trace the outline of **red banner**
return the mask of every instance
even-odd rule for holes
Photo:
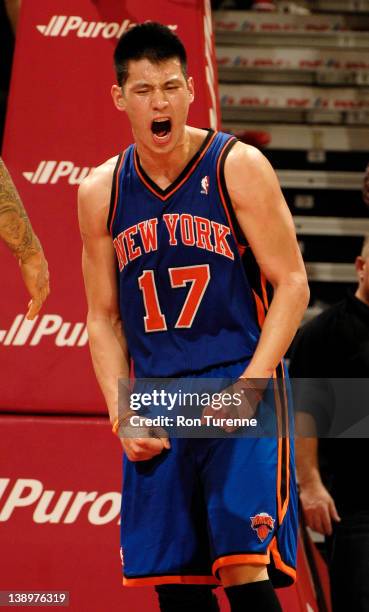
[[[119,530],[121,475],[121,452],[119,440],[113,438],[106,419],[94,419],[46,417],[39,418],[15,416],[0,418],[1,455],[0,496],[0,528],[1,552],[0,591],[18,590],[69,591],[69,609],[78,612],[85,610],[92,612],[123,609],[132,612],[155,609],[153,589],[123,589],[121,582],[121,570],[119,554]]]
[[[3,155],[46,252],[51,272],[52,293],[45,308],[34,322],[26,322],[24,316],[28,299],[15,263],[1,244],[0,251],[2,266],[2,286],[8,288],[0,306],[0,364],[2,375],[0,393],[1,408],[12,410],[88,413],[105,412],[104,403],[93,374],[88,350],[85,324],[86,308],[80,265],[81,245],[77,224],[76,195],[78,184],[92,168],[122,150],[132,140],[128,121],[113,106],[109,90],[115,81],[112,56],[118,37],[135,23],[153,19],[171,26],[184,42],[189,55],[189,73],[195,77],[196,99],[190,110],[190,123],[199,127],[218,126],[217,90],[210,6],[209,0],[157,0],[153,3],[131,0],[121,3],[111,0],[44,0],[44,2],[23,2],[19,26],[5,135]]]
[[[100,612],[104,610],[124,610],[128,612],[153,612],[157,610],[154,591],[150,587],[136,588],[122,587],[119,554],[119,523],[121,495],[121,450],[119,441],[113,437],[107,420],[102,418],[26,417],[16,416],[0,417],[0,533],[1,549],[0,572],[0,591],[20,590],[35,591],[68,591],[70,595],[69,611]],[[318,612],[312,581],[303,546],[300,541],[297,586],[277,591],[285,612]],[[229,612],[229,607],[222,590],[217,589],[222,612]],[[324,575],[323,569],[318,566],[320,575]]]

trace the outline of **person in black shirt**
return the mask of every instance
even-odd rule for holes
[[[306,380],[294,380],[297,435],[301,434],[296,441],[296,460],[302,508],[308,526],[326,536],[333,605],[334,612],[351,610],[355,612],[369,612],[369,497],[366,470],[369,447],[368,439],[369,423],[369,287],[369,235],[364,241],[362,251],[355,263],[359,284],[355,295],[349,294],[341,301],[326,310],[299,330],[291,349],[290,377]]]

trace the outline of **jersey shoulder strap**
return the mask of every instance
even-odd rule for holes
[[[217,178],[220,197],[228,219],[232,232],[240,246],[247,247],[247,241],[237,219],[231,199],[227,188],[224,170],[226,160],[228,155],[233,147],[238,141],[237,137],[231,136],[225,143],[219,155],[217,166]]]
[[[119,198],[119,187],[120,175],[130,147],[119,154],[114,170],[112,180],[112,184],[110,202],[108,215],[107,220],[107,228],[109,233],[111,234],[118,204]]]

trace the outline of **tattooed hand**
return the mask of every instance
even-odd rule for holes
[[[49,293],[49,279],[48,266],[40,243],[33,231],[28,217],[16,189],[4,164],[0,158],[0,236],[19,261],[24,282],[32,298],[28,305],[27,319],[32,319],[36,316]]]
[[[32,298],[29,302],[28,305],[27,319],[34,319],[40,310],[44,301],[45,301],[50,292],[49,285],[49,275],[47,262],[42,251],[37,254],[33,255],[24,261],[20,261],[21,272],[25,284]]]

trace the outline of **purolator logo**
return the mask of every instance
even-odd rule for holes
[[[26,319],[24,314],[18,314],[11,324],[8,330],[0,330],[0,344],[7,346],[38,346],[42,340],[51,335],[56,346],[61,347],[82,347],[87,344],[88,338],[86,324],[82,322],[73,323],[69,322],[64,322],[62,316],[55,314],[46,314],[42,316],[38,316],[31,320]]]
[[[70,161],[43,160],[38,165],[37,170],[22,172],[25,179],[34,184],[54,184],[58,183],[60,179],[68,179],[68,183],[72,185],[76,185],[80,184],[93,168],[89,167],[81,167],[74,165],[74,163]]]
[[[17,478],[14,483],[10,484],[10,478],[0,478],[0,523],[10,520],[15,513],[24,512],[24,508],[33,508],[33,521],[40,524],[51,523],[57,523],[70,524],[75,523],[80,516],[82,509],[88,507],[87,521],[94,525],[104,525],[113,521],[119,522],[121,499],[121,494],[115,491],[111,491],[100,494],[96,491],[89,492],[85,491],[58,491],[45,489],[44,485],[40,480],[31,478]]]
[[[81,16],[73,15],[69,16],[63,15],[53,15],[47,25],[37,25],[36,28],[43,36],[56,37],[66,37],[72,33],[79,38],[96,38],[100,36],[105,39],[118,38],[129,29],[137,24],[125,18],[121,23],[115,22],[107,22],[85,21]],[[178,25],[168,25],[169,29],[176,30]]]

